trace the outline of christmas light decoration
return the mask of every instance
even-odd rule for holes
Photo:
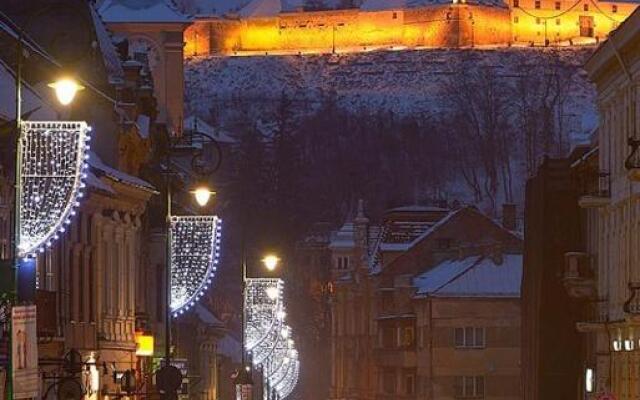
[[[284,283],[281,279],[261,278],[247,279],[246,302],[245,338],[247,350],[251,357],[254,366],[261,366],[265,387],[269,389],[264,391],[265,400],[270,392],[275,391],[280,399],[286,398],[294,389],[298,379],[299,367],[298,353],[295,347],[295,343],[291,338],[291,329],[285,322],[286,313],[284,308],[283,295]]]
[[[18,253],[20,257],[31,257],[38,251],[43,252],[45,247],[49,247],[66,230],[65,225],[71,224],[71,219],[76,213],[75,208],[79,206],[84,191],[90,138],[88,134],[90,127],[84,122],[43,122],[23,121],[21,125],[20,150],[21,154],[20,173],[20,218]]]
[[[215,216],[172,216],[170,225],[171,267],[171,311],[175,317],[187,310],[201,297],[210,284],[218,264],[220,248],[220,242],[221,220]]]

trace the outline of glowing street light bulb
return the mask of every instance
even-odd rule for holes
[[[266,289],[266,293],[269,298],[269,299],[274,300],[278,297],[279,293],[279,289],[276,287],[273,286]]]
[[[262,261],[267,269],[267,270],[272,271],[274,271],[277,267],[279,263],[280,259],[280,258],[275,255],[271,254],[266,256],[262,259]]]
[[[74,99],[78,91],[83,90],[85,87],[79,84],[74,80],[69,78],[63,78],[49,84],[48,86],[54,89],[58,100],[61,104],[65,106],[70,104]]]
[[[211,197],[216,192],[213,192],[208,188],[204,186],[201,186],[190,192],[194,195],[195,199],[199,206],[203,207],[207,205]]]

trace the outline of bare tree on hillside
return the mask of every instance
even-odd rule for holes
[[[450,126],[458,140],[462,142],[454,145],[457,157],[456,161],[464,179],[477,199],[487,198],[491,212],[496,213],[498,196],[501,190],[506,202],[513,201],[511,159],[513,154],[512,149],[513,133],[508,120],[509,99],[506,95],[504,79],[494,66],[469,67],[470,62],[463,62],[454,69],[452,75],[443,83],[445,98],[451,105]]]

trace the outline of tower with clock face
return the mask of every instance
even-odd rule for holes
[[[181,134],[184,116],[184,99],[183,50],[184,42],[183,35],[184,31],[191,23],[191,19],[180,13],[166,0],[104,0],[99,6],[98,10],[104,22],[113,33],[127,37],[129,41],[129,57],[149,65],[154,81],[154,94],[158,103],[158,122],[166,122],[168,129],[175,134]]]

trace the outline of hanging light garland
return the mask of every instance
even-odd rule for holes
[[[172,216],[170,221],[171,269],[171,311],[175,317],[187,310],[200,298],[211,283],[218,264],[220,249],[220,242],[221,220],[215,216]]]
[[[20,188],[20,238],[18,246],[18,256],[23,257],[34,256],[38,251],[43,252],[66,230],[65,225],[70,224],[82,197],[85,183],[90,138],[88,134],[91,129],[85,122],[44,122],[22,121],[21,126],[20,150],[22,154]]]
[[[245,338],[247,350],[251,357],[254,366],[261,366],[265,385],[264,398],[267,400],[271,391],[275,391],[281,400],[291,394],[297,383],[299,371],[299,361],[297,352],[290,328],[286,323],[286,313],[283,300],[284,283],[281,279],[261,278],[247,278],[246,303]]]

